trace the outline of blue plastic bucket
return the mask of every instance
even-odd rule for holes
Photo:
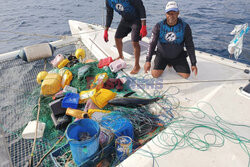
[[[98,149],[99,145],[99,140],[100,128],[97,122],[93,120],[89,119],[81,119],[72,123],[67,127],[66,136],[69,143],[73,158],[73,159],[77,165],[79,165],[84,161],[94,154],[95,154]],[[87,138],[80,141],[80,138],[82,134],[87,134]]]
[[[115,142],[116,148],[116,157],[120,162],[126,159],[132,152],[132,139],[128,136],[121,136],[117,138]]]

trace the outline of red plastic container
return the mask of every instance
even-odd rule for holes
[[[109,66],[110,63],[114,61],[113,60],[112,57],[106,57],[108,58],[101,59],[98,64],[98,68],[103,68],[105,66]]]

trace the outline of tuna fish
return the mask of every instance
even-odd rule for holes
[[[141,107],[145,105],[151,104],[159,100],[160,99],[162,98],[160,97],[152,98],[148,99],[132,97],[125,97],[121,98],[117,98],[113,99],[108,102],[109,105],[117,106],[121,106],[133,108]]]

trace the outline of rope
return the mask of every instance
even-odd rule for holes
[[[151,150],[142,150],[138,153],[146,157],[153,157],[153,159],[170,153],[175,150],[182,149],[188,147],[190,147],[200,151],[207,151],[211,147],[221,147],[225,144],[226,138],[230,141],[235,144],[239,144],[243,151],[250,157],[250,154],[248,145],[250,142],[250,140],[234,131],[233,128],[236,127],[250,128],[250,126],[244,125],[233,124],[225,121],[217,114],[213,108],[210,103],[204,103],[211,107],[209,108],[214,112],[215,116],[211,116],[205,113],[207,112],[201,110],[199,106],[197,108],[193,107],[180,107],[180,111],[183,116],[177,117],[168,125],[168,130],[161,133],[152,141],[156,146],[164,150],[161,152],[154,152]],[[204,133],[200,133],[201,129]],[[249,167],[249,161],[248,164]]]
[[[42,162],[46,157],[47,155],[53,151],[57,144],[58,144],[64,139],[65,135],[65,133],[54,145],[49,151],[45,154],[44,155],[40,160],[36,166],[36,167],[40,166]]]
[[[38,111],[37,115],[36,126],[34,140],[32,150],[30,155],[31,155],[29,163],[29,167],[32,167],[33,165],[33,160],[34,152],[36,144],[37,134],[38,124],[39,118],[40,108],[41,94],[38,100]]]
[[[38,101],[38,109],[36,122],[36,126],[34,139],[31,153],[30,155],[31,155],[29,163],[29,167],[32,167],[33,166],[33,162],[34,152],[36,144],[37,134],[38,124],[40,111],[41,107],[40,103],[41,101],[41,96],[42,98],[41,93],[40,91],[40,95]],[[44,60],[44,71],[46,70],[46,66],[47,62],[45,58]]]
[[[64,166],[67,167],[68,167],[68,163],[69,163],[72,156],[72,152],[69,157],[68,157]]]

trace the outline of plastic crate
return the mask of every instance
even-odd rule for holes
[[[67,93],[63,99],[62,102],[61,107],[64,108],[70,108],[77,109],[80,97],[79,94],[73,93]]]
[[[87,160],[80,164],[79,167],[89,167],[97,165],[102,159],[110,157],[111,154],[115,153],[115,140],[114,140],[106,146],[105,146],[102,150],[100,146],[98,150],[93,156],[92,156]],[[50,156],[53,162],[56,167],[62,167],[65,165],[61,165],[60,162],[58,162],[56,158],[59,156],[63,155],[65,152],[70,150],[70,148],[69,144],[67,144],[57,149],[51,153],[50,152]]]

